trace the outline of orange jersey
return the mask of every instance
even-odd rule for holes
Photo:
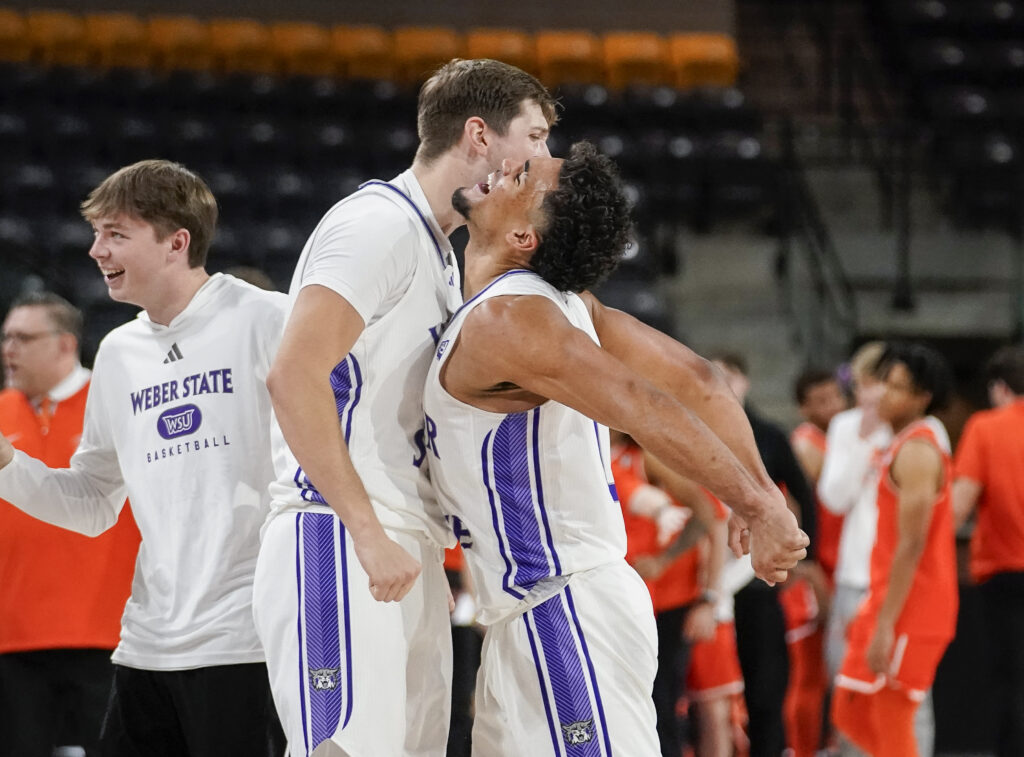
[[[657,541],[657,527],[650,518],[635,515],[630,512],[628,504],[633,494],[641,487],[648,484],[644,470],[642,450],[633,444],[613,452],[611,466],[626,528],[627,540],[627,552],[626,559],[630,562],[639,556],[656,554],[662,550]],[[691,549],[678,557],[657,580],[645,580],[651,595],[655,613],[682,606],[694,600],[700,593],[698,578],[699,558],[698,550]]]
[[[738,659],[734,622],[718,623],[714,638],[694,643],[691,650],[689,665],[686,676],[686,686],[687,696],[694,701],[706,701],[733,694],[741,693],[745,687]]]
[[[957,477],[965,477],[982,486],[977,512],[977,523],[971,543],[970,571],[977,582],[984,581],[996,573],[1024,571],[1024,398],[1004,408],[976,413],[967,422],[956,453],[955,472]]]
[[[838,559],[839,545],[843,522],[843,516],[834,514],[822,505],[816,496],[817,532],[816,556],[827,577],[831,581]],[[816,426],[804,421],[791,433],[790,442],[795,445],[799,439],[813,444],[823,455],[826,450],[826,434]]]
[[[892,563],[899,537],[898,515],[899,493],[891,479],[891,465],[903,445],[911,440],[923,440],[942,454],[943,478],[941,489],[933,506],[926,544],[917,565],[912,586],[895,626],[897,636],[905,634],[915,638],[952,639],[955,634],[958,598],[956,561],[950,490],[952,469],[951,460],[943,450],[933,430],[923,420],[910,425],[898,435],[882,458],[883,468],[878,487],[876,540],[871,557],[869,594],[862,609],[863,614],[876,619],[887,590]]]
[[[128,506],[123,509],[117,525],[95,539],[45,523],[0,500],[0,649],[0,653],[60,648],[95,648],[112,649],[118,644],[122,614],[130,591],[140,536]],[[81,436],[88,383],[75,394],[58,403],[46,429],[26,397],[20,392],[11,389],[0,392],[0,429],[18,449],[54,468],[66,468]]]

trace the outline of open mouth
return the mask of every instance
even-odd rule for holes
[[[489,180],[488,182],[481,182],[476,185],[479,190],[480,190],[482,194],[488,194],[490,190]]]
[[[109,282],[114,280],[118,278],[124,274],[124,269],[118,269],[120,270],[106,271],[101,271],[106,281]]]

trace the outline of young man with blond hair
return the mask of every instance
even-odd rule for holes
[[[423,381],[442,326],[461,302],[460,281],[448,235],[464,222],[450,205],[455,188],[484,178],[503,158],[547,155],[546,139],[555,116],[553,99],[536,79],[514,67],[492,60],[454,60],[441,67],[420,90],[418,114],[420,145],[412,167],[389,182],[371,181],[328,211],[306,243],[291,285],[292,311],[268,382],[280,431],[275,456],[278,477],[271,490],[274,512],[265,529],[256,579],[256,623],[265,647],[277,706],[294,754],[330,753],[358,757],[382,755],[443,755],[446,749],[451,687],[451,638],[441,549],[455,541],[431,494],[425,465],[434,430],[424,427],[421,398]]]
[[[177,163],[150,159],[124,168],[104,180],[82,205],[82,214],[95,230],[91,251],[113,299],[144,308],[136,319],[111,331],[100,344],[87,400],[83,434],[68,469],[51,469],[0,440],[0,496],[41,520],[89,535],[101,534],[115,524],[127,494],[143,539],[115,654],[114,686],[101,735],[103,753],[113,757],[248,754],[282,754],[284,749],[271,702],[263,651],[252,624],[252,589],[260,526],[270,508],[266,488],[271,476],[270,399],[264,382],[284,324],[284,298],[223,275],[210,276],[204,268],[217,217],[216,202],[204,181]]]

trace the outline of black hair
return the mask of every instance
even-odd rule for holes
[[[829,382],[838,382],[835,373],[818,368],[810,368],[803,371],[797,378],[794,385],[794,393],[795,399],[798,405],[803,405],[807,398],[808,394],[813,387]]]
[[[994,353],[987,363],[985,373],[988,382],[999,380],[1003,381],[1014,394],[1024,395],[1024,349],[1019,345],[1009,345],[1001,348]]]
[[[879,361],[879,376],[887,376],[893,365],[899,363],[905,365],[916,390],[930,393],[931,399],[925,410],[926,415],[946,405],[952,390],[952,375],[947,362],[943,356],[931,347],[916,343],[896,343],[889,345]]]
[[[581,292],[602,281],[616,268],[629,244],[632,226],[629,202],[614,164],[609,158],[597,152],[593,144],[582,141],[573,144],[568,157],[561,166],[557,188],[546,192],[541,207],[540,241],[530,261],[530,267],[546,281],[560,291]]]

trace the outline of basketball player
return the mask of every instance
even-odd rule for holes
[[[89,254],[96,261],[112,299],[145,308],[136,319],[107,334],[97,351],[81,440],[68,469],[51,469],[0,440],[0,496],[41,520],[92,536],[113,527],[128,493],[142,539],[131,594],[123,617],[120,642],[114,652],[114,686],[101,734],[103,754],[113,756],[283,754],[283,744],[272,706],[263,652],[252,624],[252,583],[258,549],[258,529],[269,511],[268,483],[271,476],[270,401],[264,382],[283,327],[285,298],[222,275],[209,276],[204,267],[217,216],[216,201],[203,181],[179,164],[151,159],[123,168],[102,182],[82,205],[82,214],[94,229],[95,240]]]
[[[920,754],[914,732],[914,714],[932,683],[939,663],[955,632],[958,600],[955,548],[950,490],[952,471],[949,449],[925,414],[944,403],[951,382],[943,358],[922,344],[890,346],[881,363],[885,387],[878,409],[880,418],[889,423],[896,436],[879,463],[876,537],[871,556],[869,593],[849,628],[849,645],[833,694],[834,723],[853,743],[874,757],[915,757]]]
[[[272,487],[274,515],[265,528],[256,580],[256,623],[267,653],[274,695],[293,754],[329,753],[360,757],[445,754],[450,704],[451,640],[441,548],[455,542],[434,501],[426,475],[426,450],[433,442],[433,429],[423,427],[422,386],[441,326],[461,301],[460,281],[448,235],[464,221],[450,206],[454,189],[487,174],[504,156],[548,155],[546,139],[555,115],[553,99],[536,79],[516,68],[493,60],[455,60],[441,67],[421,88],[418,110],[419,148],[412,167],[389,183],[371,182],[330,210],[307,241],[291,285],[292,312],[268,383],[281,433],[276,455],[278,480]]]
[[[461,534],[478,598],[478,621],[488,626],[477,687],[473,753],[481,755],[657,755],[659,750],[651,691],[656,669],[656,632],[650,597],[640,577],[624,562],[625,538],[621,511],[611,483],[607,426],[621,429],[669,466],[703,484],[741,511],[751,531],[749,543],[759,574],[779,582],[804,554],[807,540],[758,460],[748,423],[716,370],[674,341],[623,314],[602,307],[584,290],[613,268],[625,250],[630,226],[627,203],[611,162],[583,142],[573,146],[569,159],[536,158],[525,162],[506,161],[486,182],[455,193],[452,204],[466,217],[471,236],[466,254],[466,304],[454,315],[434,354],[423,395],[433,482],[441,504]]]

